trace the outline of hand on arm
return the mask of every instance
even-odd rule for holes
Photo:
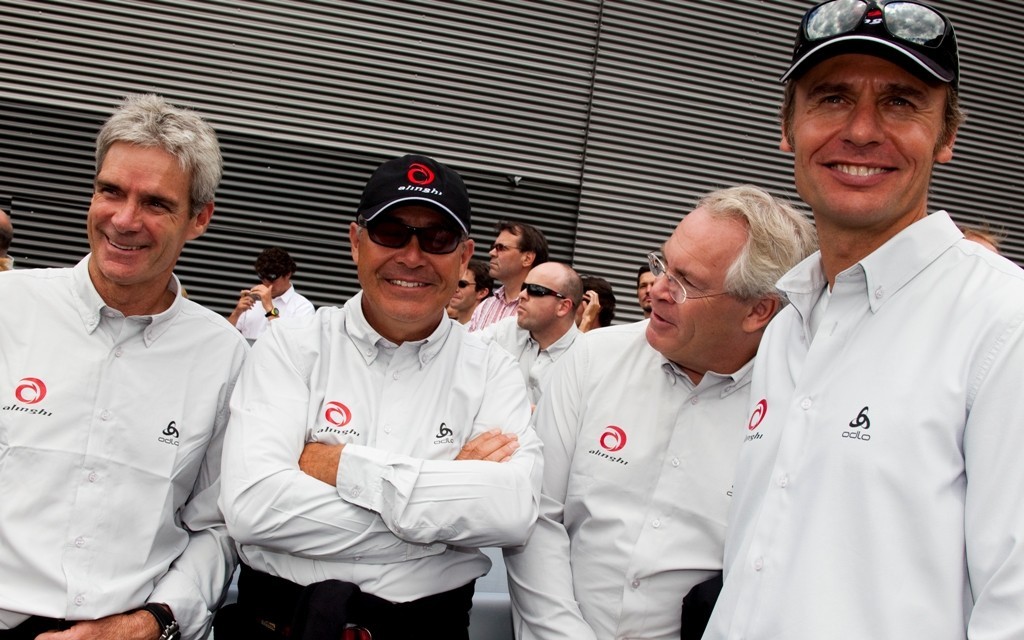
[[[332,486],[336,486],[338,469],[342,452],[344,448],[344,444],[331,445],[315,442],[305,444],[299,459],[299,469],[308,475]]]
[[[503,434],[500,429],[493,429],[475,437],[464,446],[454,460],[478,460],[500,462],[506,462],[511,459],[512,454],[519,448],[518,438],[516,434]]]
[[[162,632],[153,615],[146,611],[136,611],[128,613],[112,615],[92,621],[83,621],[64,631],[47,632],[37,636],[37,640],[157,640]]]

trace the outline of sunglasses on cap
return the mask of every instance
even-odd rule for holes
[[[786,79],[812,55],[829,47],[832,40],[853,50],[855,41],[872,40],[912,57],[919,65],[940,80],[957,85],[959,66],[956,40],[952,25],[943,14],[929,6],[913,0],[829,0],[810,9],[803,17],[798,34],[792,65],[781,80]]]
[[[810,10],[804,18],[802,27],[805,38],[812,42],[855,31],[863,24],[868,25],[882,24],[891,36],[913,44],[933,48],[938,46],[951,27],[942,14],[925,5],[910,1],[898,1],[885,4],[862,0],[830,0]]]
[[[362,216],[357,220],[357,224],[366,229],[371,240],[375,243],[385,247],[396,249],[405,247],[414,235],[417,239],[421,250],[426,253],[439,255],[453,253],[463,239],[461,230],[448,226],[415,227],[406,224],[395,218],[385,216],[368,222]]]
[[[529,297],[535,297],[554,296],[560,299],[565,299],[566,297],[556,291],[542,285],[524,282],[521,287],[521,291],[525,291]]]
[[[279,274],[274,273],[259,273],[257,274],[261,281],[265,281],[272,282],[276,280],[281,277]]]

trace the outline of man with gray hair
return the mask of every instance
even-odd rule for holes
[[[0,209],[0,272],[10,270],[13,265],[13,260],[8,256],[8,252],[13,239],[13,227],[10,219],[7,213],[2,209]]]
[[[544,475],[539,522],[525,546],[505,550],[517,639],[587,640],[635,637],[665,640],[680,636],[680,602],[691,588],[719,572],[736,453],[744,437],[751,363],[766,325],[784,303],[775,290],[775,280],[816,248],[814,230],[807,217],[757,187],[741,186],[709,193],[680,223],[658,253],[648,256],[654,277],[651,319],[639,323],[615,326],[582,335],[570,353],[556,365],[536,413],[536,429],[544,444]]]
[[[215,131],[197,113],[169,105],[157,95],[130,95],[101,128],[97,140],[94,189],[86,223],[91,253],[72,268],[15,271],[0,277],[0,299],[18,314],[0,314],[0,486],[5,487],[0,512],[0,639],[15,640],[52,636],[71,640],[102,638],[150,640],[205,637],[235,566],[235,556],[217,505],[222,444],[230,393],[248,347],[239,333],[224,318],[181,296],[181,285],[172,271],[185,243],[202,235],[210,222],[223,163]]]

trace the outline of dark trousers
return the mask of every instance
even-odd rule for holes
[[[70,621],[34,616],[29,618],[13,629],[9,630],[0,630],[0,640],[34,640],[36,636],[47,631],[58,631],[70,629],[75,623],[75,621]]]
[[[475,581],[458,588],[405,603],[394,603],[361,591],[354,585],[333,580],[304,587],[242,565],[238,585],[238,604],[225,607],[218,613],[214,623],[214,637],[218,640],[279,640],[284,637],[296,640],[335,640],[339,638],[338,627],[346,623],[358,625],[369,630],[374,640],[408,640],[418,638],[436,638],[440,640],[468,640],[469,613],[472,606]]]

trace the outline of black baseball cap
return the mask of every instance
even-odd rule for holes
[[[358,215],[368,222],[386,211],[404,204],[420,204],[429,206],[451,217],[468,236],[471,225],[471,209],[468,194],[461,176],[449,167],[424,155],[409,154],[385,162],[377,168],[365,186],[359,205]]]
[[[847,53],[860,53],[878,56],[897,64],[927,81],[947,83],[957,90],[959,81],[959,63],[957,42],[951,22],[939,11],[924,3],[907,0],[829,0],[813,7],[803,16],[797,36],[791,66],[779,80],[795,79],[812,67],[828,58]]]

